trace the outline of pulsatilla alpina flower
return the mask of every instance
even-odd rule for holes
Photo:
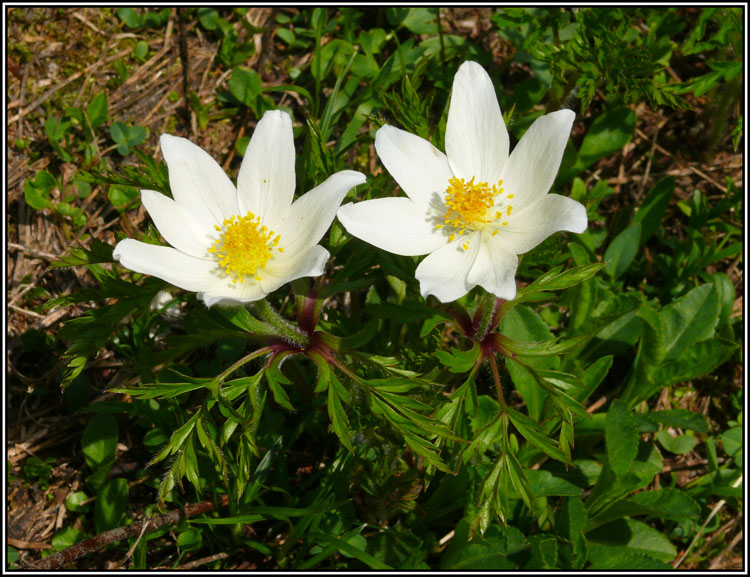
[[[154,191],[142,190],[142,201],[158,230],[173,247],[157,246],[129,239],[119,242],[112,254],[121,264],[135,271],[155,276],[186,290],[198,292],[206,305],[244,303],[259,300],[289,281],[302,277],[321,275],[329,255],[328,251],[317,244],[329,227],[342,200],[351,188],[365,182],[364,174],[348,170],[335,173],[318,186],[293,202],[295,183],[295,156],[291,117],[284,111],[269,111],[259,122],[249,143],[240,169],[236,188],[215,160],[202,149],[185,139],[164,134],[161,138],[161,148],[168,167],[170,186],[174,200]]]
[[[445,135],[445,154],[420,137],[388,125],[381,127],[376,134],[375,147],[380,159],[408,197],[376,199],[342,206],[337,216],[349,233],[392,253],[409,256],[428,254],[415,270],[423,297],[432,294],[445,303],[459,298],[478,285],[499,297],[510,300],[516,296],[515,275],[519,255],[529,251],[553,233],[560,231],[583,232],[587,225],[586,209],[577,201],[555,194],[547,194],[556,176],[575,116],[571,110],[560,110],[540,117],[529,128],[513,151],[509,155],[509,138],[490,77],[481,66],[473,62],[463,63],[455,76]]]

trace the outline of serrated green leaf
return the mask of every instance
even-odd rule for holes
[[[453,347],[450,352],[439,350],[435,351],[435,356],[439,359],[442,364],[447,367],[450,372],[457,373],[461,373],[468,372],[472,369],[479,359],[481,355],[481,351],[479,345],[475,343],[471,349],[467,351],[462,351]]]
[[[509,407],[506,407],[506,412],[511,421],[521,435],[531,444],[539,449],[552,458],[565,463],[570,463],[569,457],[560,449],[556,442],[546,436],[540,425],[521,413]]]

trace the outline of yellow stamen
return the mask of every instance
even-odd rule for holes
[[[252,276],[258,281],[262,280],[258,272],[264,268],[267,263],[273,256],[274,247],[278,252],[283,252],[282,248],[278,247],[280,236],[276,235],[265,226],[260,224],[260,217],[256,217],[252,212],[248,212],[246,216],[235,215],[223,221],[223,227],[214,226],[221,234],[208,251],[216,256],[226,275],[232,277],[232,283],[244,283],[245,276]]]
[[[436,225],[436,229],[446,225],[456,230],[460,236],[468,230],[481,230],[494,220],[490,211],[494,205],[496,196],[502,192],[501,181],[490,187],[488,183],[484,182],[475,183],[476,176],[467,181],[454,177],[449,180],[449,185],[446,190],[445,203],[447,210],[443,218],[443,223]],[[499,218],[497,212],[494,218]]]
[[[498,221],[503,226],[507,226],[509,222],[503,221],[503,217],[511,215],[513,208],[509,203],[506,207],[506,200],[513,198],[514,194],[510,194],[503,198],[497,198],[504,193],[502,180],[491,186],[486,182],[475,182],[476,177],[472,177],[468,182],[462,178],[453,177],[449,181],[449,185],[445,192],[445,203],[446,211],[443,217],[443,221],[435,225],[435,229],[449,228],[449,242],[472,231],[481,231],[489,225]],[[464,250],[468,250],[470,244],[468,240],[461,245]],[[496,236],[498,229],[492,231],[491,236]]]

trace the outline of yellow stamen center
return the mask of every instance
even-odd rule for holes
[[[228,276],[232,277],[232,283],[243,283],[246,276],[252,276],[258,281],[262,280],[259,272],[274,255],[272,251],[284,252],[278,245],[281,237],[260,223],[260,217],[256,217],[251,211],[244,216],[235,215],[224,220],[222,228],[215,224],[215,229],[221,234],[208,251],[216,256],[220,265]]]
[[[513,207],[510,205],[504,206],[504,201],[498,202],[497,197],[503,194],[502,180],[491,186],[486,182],[475,183],[475,176],[468,183],[462,178],[453,177],[449,181],[445,196],[445,205],[447,209],[443,217],[443,222],[436,225],[438,229],[446,226],[452,229],[448,240],[452,242],[458,236],[462,236],[468,231],[479,231],[497,222],[502,226],[507,226],[507,220],[502,219],[510,217]],[[462,246],[466,251],[469,247],[469,242],[465,241]],[[512,199],[514,195],[510,194],[504,200]],[[491,235],[497,234],[496,228]]]

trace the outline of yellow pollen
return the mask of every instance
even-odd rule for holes
[[[475,176],[468,183],[462,178],[453,177],[449,181],[449,185],[446,190],[445,203],[447,210],[443,218],[443,223],[436,225],[437,229],[445,225],[449,226],[457,231],[459,236],[464,234],[468,230],[480,230],[484,228],[494,220],[500,218],[500,213],[496,211],[494,217],[490,211],[494,205],[496,196],[502,193],[502,180],[490,187],[488,183],[484,182],[475,183]],[[452,234],[448,240],[452,240],[456,236]]]
[[[224,220],[222,227],[215,226],[216,230],[222,233],[208,252],[216,256],[220,265],[228,276],[232,277],[232,283],[243,283],[246,276],[252,276],[258,281],[263,279],[258,273],[273,256],[273,249],[283,253],[283,248],[278,247],[281,237],[260,223],[260,217],[256,217],[251,211],[244,216],[235,215]]]

